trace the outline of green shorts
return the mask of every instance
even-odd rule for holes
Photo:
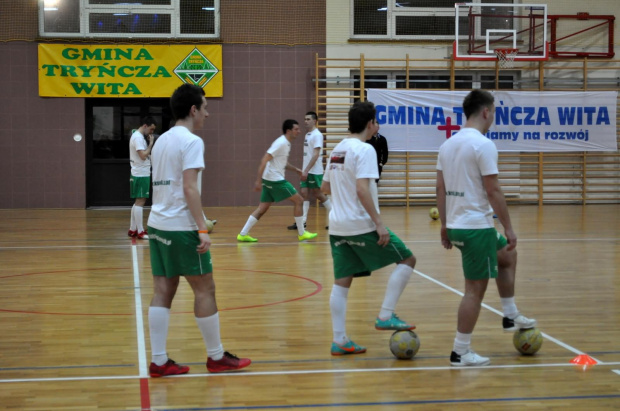
[[[131,175],[130,178],[130,198],[149,198],[150,193],[151,177],[138,177]]]
[[[164,276],[168,278],[179,276],[199,275],[211,273],[213,272],[211,256],[209,251],[203,254],[198,254],[196,248],[200,243],[199,237],[197,231],[167,231],[159,230],[149,226],[148,230],[150,254],[152,273],[155,276]]]
[[[497,251],[503,248],[507,245],[507,240],[494,228],[486,229],[447,229],[447,233],[450,240],[453,245],[460,249],[462,256],[462,263],[465,278],[469,280],[479,280],[497,277],[498,273]]]
[[[336,279],[347,277],[353,275],[354,277],[369,276],[372,271],[379,269],[393,263],[397,263],[411,257],[413,254],[395,234],[388,229],[390,236],[390,243],[384,247],[377,244],[379,237],[376,231],[358,235],[350,236],[342,236],[330,235],[330,241],[333,260],[334,275]]]
[[[301,181],[300,183],[300,187],[305,188],[314,189],[318,189],[320,188],[322,184],[323,176],[322,174],[308,174],[306,181]]]
[[[278,202],[289,198],[297,193],[297,192],[293,185],[286,180],[276,181],[271,181],[262,179],[262,189],[260,201],[266,203]]]

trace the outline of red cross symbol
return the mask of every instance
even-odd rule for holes
[[[449,116],[446,120],[446,125],[442,126],[437,126],[438,130],[445,130],[446,132],[446,139],[450,138],[452,134],[452,131],[455,131],[460,130],[461,127],[457,125],[452,126],[452,120]]]

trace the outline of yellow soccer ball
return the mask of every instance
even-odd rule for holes
[[[435,220],[439,219],[439,212],[437,208],[435,207],[434,207],[429,210],[429,215],[431,219]]]
[[[420,348],[420,341],[418,336],[412,331],[397,331],[391,335],[389,345],[390,349],[394,356],[399,359],[410,359],[414,357]]]
[[[514,333],[513,339],[513,343],[515,347],[521,354],[526,355],[534,355],[541,348],[543,341],[543,337],[540,331],[536,328],[532,328],[528,329],[518,330]]]
[[[212,221],[208,219],[205,219],[205,222],[208,233],[211,233],[213,231],[214,225]]]

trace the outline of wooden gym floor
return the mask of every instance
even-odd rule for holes
[[[148,242],[128,240],[129,210],[0,210],[0,409],[25,410],[213,410],[318,409],[322,410],[561,409],[611,409],[620,407],[620,205],[580,205],[510,206],[510,211],[518,237],[517,305],[525,315],[537,318],[545,339],[541,352],[529,358],[518,354],[512,344],[512,334],[501,331],[501,308],[495,287],[491,283],[473,338],[473,348],[493,361],[487,368],[451,369],[448,359],[454,337],[457,309],[463,284],[458,250],[444,251],[439,242],[439,223],[428,218],[428,207],[383,207],[385,222],[408,244],[418,259],[416,270],[396,309],[400,316],[416,323],[422,349],[412,361],[395,360],[388,349],[389,332],[376,331],[373,326],[391,268],[380,269],[369,278],[354,281],[348,303],[347,332],[357,342],[368,347],[367,354],[339,358],[330,356],[331,326],[328,301],[333,277],[324,209],[311,208],[307,229],[320,233],[314,241],[298,244],[295,233],[285,228],[293,222],[291,206],[273,207],[250,233],[261,241],[256,244],[237,244],[235,237],[253,208],[209,208],[206,213],[217,220],[212,247],[224,346],[228,351],[253,358],[253,366],[238,374],[210,375],[205,370],[206,353],[192,314],[192,292],[183,281],[174,304],[167,350],[174,360],[192,366],[188,376],[150,379],[146,373],[150,357],[147,312],[152,292]],[[586,368],[569,363],[578,354],[587,354],[600,362]]]

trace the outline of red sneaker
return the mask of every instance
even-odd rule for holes
[[[239,370],[245,368],[251,364],[251,360],[247,358],[240,358],[228,352],[225,352],[223,358],[217,361],[216,361],[209,357],[206,366],[208,371],[212,373],[216,373]]]
[[[163,365],[159,366],[154,363],[151,363],[149,368],[150,376],[154,378],[172,375],[186,374],[189,370],[189,367],[177,364],[176,362],[170,359]]]
[[[128,232],[128,236],[131,237],[136,237],[138,234],[137,229],[136,231],[132,230],[129,230]]]
[[[143,239],[147,240],[149,239],[148,234],[146,231],[142,231],[136,235],[136,238],[141,240]]]

